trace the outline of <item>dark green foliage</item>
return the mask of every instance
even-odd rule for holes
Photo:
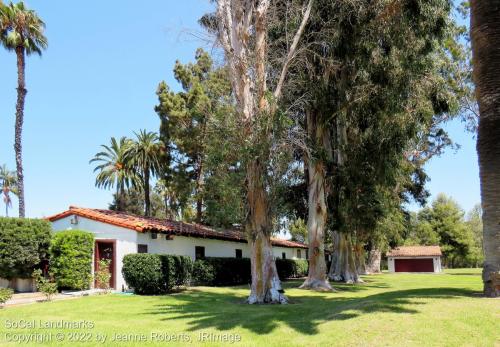
[[[129,254],[124,257],[123,264],[122,273],[128,285],[134,289],[135,293],[140,294],[162,294],[171,292],[174,287],[185,285],[189,283],[192,270],[192,261],[189,257],[184,256],[153,254]]]
[[[8,279],[17,278],[29,278],[34,270],[42,261],[47,260],[51,236],[51,227],[49,222],[43,220],[31,219],[5,218],[0,218],[0,277]]]
[[[247,284],[251,282],[251,273],[250,258],[234,258],[212,257],[203,259],[213,267],[214,273],[213,286],[227,286],[232,285]]]
[[[165,292],[165,287],[163,283],[163,274],[170,263],[167,262],[163,265],[159,255],[151,254],[128,254],[123,259],[123,264],[122,273],[127,284],[134,289],[135,293],[140,294],[157,294]]]
[[[175,286],[181,286],[189,284],[191,274],[193,266],[193,263],[190,257],[186,256],[170,255],[159,255],[162,265],[162,269],[163,279],[165,286],[167,292],[171,291]]]
[[[465,218],[465,213],[455,201],[444,194],[439,194],[433,202],[431,207],[427,207],[412,215],[409,225],[404,236],[404,243],[407,245],[440,245],[443,253],[443,266],[454,268],[461,267],[476,267],[481,265],[482,259],[482,240],[479,238],[481,225],[481,210],[473,210],[467,221]]]
[[[276,259],[276,265],[278,273],[280,279],[297,278],[307,276],[308,272],[308,261],[301,259],[296,260],[288,259]]]
[[[204,285],[221,286],[225,286],[247,284],[251,283],[251,263],[249,258],[235,258],[209,257],[204,259],[195,261],[192,276],[194,283]],[[306,276],[308,271],[308,264],[307,260],[276,259],[276,263],[277,269],[280,279],[295,278]]]
[[[184,220],[193,220],[214,226],[228,227],[235,223],[240,223],[243,218],[243,175],[240,165],[239,148],[236,144],[239,140],[235,134],[231,88],[226,69],[216,67],[209,54],[201,49],[197,49],[194,63],[183,64],[177,61],[174,68],[175,79],[182,85],[182,91],[175,92],[164,82],[160,83],[157,90],[159,102],[155,109],[161,121],[160,136],[166,150],[162,163],[161,183],[157,186],[171,215],[176,216],[182,215]]]
[[[188,285],[190,283],[191,275],[193,268],[193,262],[191,258],[187,256],[172,256],[175,266],[176,270],[175,277],[175,285],[178,286]]]
[[[75,230],[69,230],[57,233],[53,238],[50,248],[50,269],[56,280],[57,285],[61,289],[75,289],[80,290],[89,288],[92,278],[92,260],[94,245],[94,239],[93,234],[85,231]]]
[[[113,200],[109,205],[109,210],[119,211],[141,216],[144,215],[144,209],[145,201],[143,192],[138,188],[132,187],[119,194],[114,192],[113,196]],[[151,217],[160,218],[165,218],[166,216],[164,202],[161,195],[157,191],[153,190],[150,195],[151,205]]]
[[[11,298],[13,294],[14,293],[12,289],[8,288],[0,288],[0,305],[3,304]]]
[[[215,274],[214,268],[210,263],[202,259],[200,259],[195,261],[193,265],[192,276],[192,284],[197,285],[212,285],[214,280]]]

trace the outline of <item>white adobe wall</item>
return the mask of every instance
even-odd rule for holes
[[[54,232],[68,230],[81,230],[93,233],[96,240],[105,239],[116,240],[116,266],[115,270],[116,282],[116,289],[119,290],[127,285],[122,275],[122,268],[123,264],[122,260],[125,255],[133,253],[137,253],[137,245],[138,233],[132,230],[95,221],[86,218],[78,217],[78,224],[74,225],[70,222],[73,216],[69,216],[51,223]],[[92,272],[94,266],[94,262],[92,262]]]
[[[433,261],[434,271],[435,273],[439,273],[442,272],[441,261],[441,257],[433,257]]]
[[[137,248],[139,244],[146,244],[148,247],[148,253],[170,254],[190,256],[194,261],[195,257],[195,246],[201,246],[205,247],[205,256],[210,257],[235,257],[235,249],[241,249],[243,257],[250,258],[250,250],[247,243],[180,236],[176,236],[171,240],[166,240],[164,235],[158,234],[158,239],[151,239],[151,233],[141,233],[128,229],[100,222],[85,218],[78,217],[78,225],[71,224],[72,215],[53,222],[52,223],[53,231],[74,230],[81,230],[91,232],[94,234],[95,239],[109,239],[116,240],[116,289],[119,290],[126,285],[122,275],[122,260],[125,255],[133,253],[137,253]],[[284,252],[287,259],[297,259],[297,248],[279,247],[273,247],[273,253],[276,258],[281,258]],[[305,249],[300,249],[301,258],[305,260]]]

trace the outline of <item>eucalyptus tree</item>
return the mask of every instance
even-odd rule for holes
[[[157,133],[144,130],[140,130],[136,135],[136,139],[132,143],[130,149],[130,164],[133,170],[139,174],[133,177],[141,183],[136,185],[141,187],[144,193],[144,213],[148,218],[151,214],[151,205],[150,184],[151,178],[155,176],[160,172],[162,153],[164,149]]]
[[[294,93],[286,100],[292,105],[301,99],[302,125],[307,133],[304,154],[306,180],[309,193],[309,236],[310,246],[309,259],[312,266],[304,287],[328,288],[321,270],[324,266],[321,251],[325,230],[333,230],[338,248],[330,273],[330,278],[358,282],[356,258],[351,252],[368,239],[378,222],[389,211],[384,206],[389,200],[399,204],[406,194],[420,194],[426,177],[422,170],[423,162],[405,154],[415,149],[415,154],[450,145],[448,137],[441,127],[445,112],[453,113],[457,107],[453,93],[449,92],[441,74],[439,57],[445,41],[450,39],[450,4],[445,0],[430,3],[426,2],[402,1],[396,6],[391,2],[369,3],[362,1],[316,1],[303,37],[303,50],[299,52],[290,69]],[[326,213],[322,212],[326,204]]]
[[[351,249],[360,249],[349,244],[369,241],[379,221],[389,210],[385,205],[401,204],[408,195],[419,198],[426,178],[422,168],[428,157],[439,154],[451,142],[442,128],[443,119],[446,114],[456,114],[458,107],[456,94],[450,92],[443,74],[443,53],[447,40],[453,40],[451,14],[452,9],[448,1],[426,2],[403,1],[395,8],[390,4],[353,8],[348,4],[339,5],[338,13],[346,13],[347,17],[340,21],[340,54],[334,55],[341,63],[341,70],[336,86],[339,103],[335,125],[337,129],[335,143],[337,154],[332,170],[333,175],[332,202],[332,229],[338,231],[338,236],[346,247],[342,247],[330,270],[329,278],[355,282],[359,280],[358,265],[352,263],[357,257],[350,257]]]
[[[2,188],[3,198],[5,205],[6,210],[5,211],[6,216],[8,217],[8,211],[11,206],[12,208],[12,202],[11,198],[10,193],[17,195],[18,194],[17,185],[17,177],[15,172],[9,170],[5,164],[0,167],[0,187]]]
[[[473,56],[473,76],[476,87],[476,93],[479,106],[479,124],[477,146],[481,187],[481,195],[483,215],[483,237],[485,258],[482,277],[484,285],[484,295],[492,297],[500,297],[500,292],[493,282],[492,275],[500,272],[500,174],[500,71],[499,67],[500,61],[500,3],[496,0],[471,0],[471,33]]]
[[[18,78],[15,129],[15,138],[14,145],[18,185],[19,213],[20,218],[25,216],[24,177],[22,157],[22,133],[24,118],[24,111],[25,99],[27,92],[25,78],[25,70],[26,56],[33,54],[42,55],[42,51],[47,48],[47,39],[44,34],[45,24],[39,17],[36,12],[27,8],[22,0],[19,2],[0,6],[0,21],[2,29],[2,43],[6,49],[15,52],[17,60],[17,68]]]
[[[137,173],[134,169],[131,163],[131,158],[133,145],[133,141],[125,137],[121,137],[118,141],[115,137],[111,137],[110,146],[106,145],[101,145],[103,151],[97,153],[89,163],[98,163],[94,170],[97,174],[95,182],[96,187],[108,189],[115,187],[116,189],[115,197],[117,210],[123,211],[123,206],[122,201],[127,190],[137,179]]]
[[[247,153],[243,160],[246,176],[246,217],[245,226],[251,251],[251,268],[252,278],[251,291],[248,303],[286,303],[287,299],[283,292],[276,268],[271,245],[272,219],[270,202],[268,173],[273,159],[272,144],[274,126],[279,118],[276,109],[276,104],[281,97],[289,66],[294,57],[310,13],[313,1],[309,0],[304,6],[304,12],[294,32],[290,45],[282,59],[281,68],[270,66],[268,62],[268,17],[271,0],[217,0],[215,23],[218,41],[224,51],[229,71],[230,79],[235,99],[241,138]],[[273,88],[268,88],[272,82]]]

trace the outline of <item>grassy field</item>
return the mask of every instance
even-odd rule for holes
[[[500,346],[500,300],[480,297],[481,283],[479,270],[461,269],[448,271],[444,274],[384,274],[364,277],[366,283],[361,285],[335,285],[337,293],[318,293],[296,289],[300,281],[285,282],[286,293],[292,301],[291,305],[253,306],[242,304],[249,290],[244,287],[211,288],[201,287],[168,296],[107,295],[0,309],[0,346],[18,346],[16,339],[33,339],[23,345],[90,346],[186,345],[224,345],[228,344],[250,346],[453,346]],[[46,324],[55,324],[61,320],[78,323],[85,320],[87,325],[79,329],[41,328]],[[113,341],[115,334],[129,342]],[[13,328],[14,324],[23,325],[29,324],[34,326]],[[43,343],[37,343],[36,339],[52,339]]]

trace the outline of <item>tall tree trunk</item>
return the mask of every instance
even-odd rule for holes
[[[381,267],[380,269],[381,263],[381,251],[377,249],[373,249],[369,251],[366,269],[366,273],[369,274],[380,273],[381,271]]]
[[[308,220],[307,225],[309,249],[309,264],[308,277],[300,287],[305,289],[326,290],[332,290],[327,278],[326,272],[327,272],[324,249],[325,249],[324,240],[327,218],[325,170],[326,166],[324,162],[321,158],[308,158],[307,154],[305,159],[308,169]],[[318,124],[317,115],[315,112],[307,112],[307,129],[310,137],[316,145],[323,146],[323,136],[321,128]]]
[[[150,199],[150,172],[149,167],[145,167],[147,168],[144,168],[144,189],[145,209],[145,216],[149,218],[151,213],[150,208],[150,204],[151,206]]]
[[[263,181],[264,174],[264,170],[261,163],[258,159],[254,159],[248,164],[247,171],[247,196],[248,212],[246,224],[246,230],[248,234],[251,251],[251,269],[252,277],[251,292],[247,301],[251,304],[274,303],[287,303],[287,299],[281,286],[276,267],[270,238],[271,232],[271,222],[269,216],[268,200]]]
[[[484,285],[484,295],[491,297],[500,297],[500,288],[495,288],[492,279],[493,274],[500,272],[500,67],[500,2],[496,0],[471,0],[471,33],[473,56],[473,75],[476,86],[476,92],[480,113],[477,146],[481,187],[481,194],[483,214],[483,237],[485,258],[482,277]]]
[[[116,195],[116,207],[118,211],[124,212],[125,210],[124,202],[125,200],[125,190],[124,185],[120,184],[118,186],[117,184]]]
[[[261,139],[267,140],[271,130],[258,128],[260,118],[269,117],[274,114],[276,102],[280,99],[283,82],[288,70],[288,65],[295,55],[298,42],[301,37],[311,12],[312,0],[310,0],[284,62],[276,89],[273,94],[275,99],[271,106],[267,101],[267,53],[267,16],[270,0],[249,1],[217,0],[217,18],[219,42],[224,49],[230,73],[232,87],[240,120],[243,125],[242,133],[248,142],[260,147],[268,145],[259,143]],[[270,238],[271,230],[271,216],[268,206],[268,193],[265,185],[266,165],[269,161],[267,156],[261,154],[248,160],[246,167],[246,189],[248,210],[246,228],[251,249],[252,277],[251,293],[248,299],[248,303],[286,303],[287,299],[283,294],[275,266]],[[268,152],[269,147],[263,151]]]
[[[354,254],[356,266],[356,270],[358,274],[359,275],[363,275],[367,274],[366,269],[366,257],[365,259],[366,254],[364,248],[362,244],[356,243],[354,247]]]
[[[5,191],[4,189],[4,200],[6,207],[6,217],[8,217],[9,199],[9,196],[8,195]]]
[[[333,231],[333,238],[334,248],[332,256],[332,262],[328,277],[333,281],[349,283],[363,283],[357,271],[357,266],[355,258],[350,234]]]
[[[197,175],[196,186],[197,201],[196,204],[197,205],[196,210],[196,220],[197,224],[202,222],[203,204],[203,200],[204,178],[204,166],[203,159],[204,158],[200,157],[198,165]]]
[[[25,85],[25,51],[23,47],[16,47],[17,64],[18,74],[17,100],[16,107],[15,134],[15,142],[14,146],[16,163],[17,175],[19,211],[19,217],[24,219],[25,215],[24,181],[22,155],[22,132],[24,117],[24,113],[25,97],[27,93]]]

